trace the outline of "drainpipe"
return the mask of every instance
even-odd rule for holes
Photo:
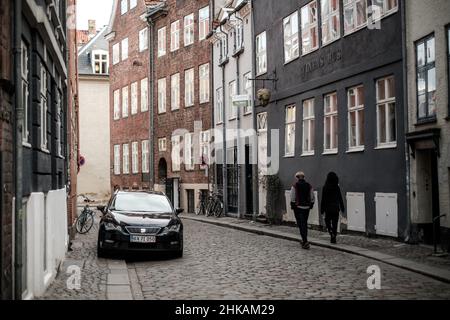
[[[152,18],[148,18],[147,21],[149,29],[149,46],[149,75],[148,73],[149,81],[149,116],[150,120],[149,133],[149,187],[152,191],[154,188],[155,179],[154,162],[154,81],[154,50],[153,46],[154,40],[154,22]]]
[[[210,126],[213,130],[215,126],[215,106],[214,102],[215,96],[215,90],[208,89],[210,90],[210,105],[211,114],[210,116],[211,124]],[[214,68],[213,64],[214,58],[214,45],[210,45],[210,71],[209,75],[210,79],[210,88],[214,88]],[[211,170],[210,153],[208,156],[208,178],[207,176],[208,182],[208,192],[212,191],[210,189],[210,182]],[[209,3],[210,12],[209,16],[214,18],[215,6],[214,0],[210,0]],[[213,176],[214,185],[217,185],[217,171],[215,168],[214,173],[214,178]],[[213,19],[210,19],[210,30],[213,30],[212,26]],[[210,139],[213,137],[210,133]],[[215,189],[212,185],[211,189]],[[212,141],[210,140],[209,143]],[[214,167],[217,168],[217,166]]]
[[[222,156],[223,160],[222,172],[223,178],[223,195],[224,211],[226,215],[228,212],[228,194],[227,189],[228,185],[227,172],[227,147],[226,126],[227,128],[226,121],[227,123],[226,114],[226,104],[225,85],[226,87],[225,78],[225,65],[221,65],[222,73],[222,97],[223,105],[222,112],[223,128],[222,132],[223,142],[223,152]],[[222,30],[222,25],[220,25],[220,32],[227,36],[227,43],[228,41],[228,34]],[[228,50],[228,44],[227,47]]]
[[[23,219],[22,196],[22,168],[23,164],[22,133],[23,112],[24,113],[22,101],[21,88],[21,45],[22,23],[22,0],[14,0],[14,47],[13,51],[14,57],[14,74],[15,96],[15,128],[14,133],[15,149],[15,192],[14,245],[14,296],[16,300],[22,300],[22,271],[23,267],[22,250],[22,236]]]
[[[403,85],[404,114],[404,129],[405,133],[409,131],[409,115],[408,86],[407,76],[408,74],[407,61],[408,63],[407,50],[406,21],[406,1],[401,1],[401,13],[402,35],[402,45]],[[411,176],[410,168],[411,160],[409,150],[409,146],[405,138],[405,145],[406,167],[406,219],[405,242],[414,242],[414,236],[412,235],[411,214],[411,186],[410,188]]]

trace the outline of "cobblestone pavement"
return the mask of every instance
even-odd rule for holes
[[[338,238],[338,244],[343,244],[350,245],[406,259],[432,266],[442,268],[446,268],[450,269],[450,255],[445,257],[436,257],[432,256],[433,250],[432,246],[416,245],[411,245],[387,238],[369,238],[365,236],[353,234],[341,234]],[[288,233],[299,234],[298,228],[295,226],[281,225],[283,226],[265,224],[244,219],[238,219],[230,217],[223,217],[217,220],[225,221],[247,225],[251,225]],[[312,230],[310,229],[307,234],[313,238],[324,240],[330,239],[328,233],[317,230]],[[208,219],[218,219],[213,217],[208,217]]]
[[[273,238],[188,220],[184,220],[185,253],[183,258],[157,257],[141,256],[127,261],[128,274],[131,282],[133,299],[331,299],[450,299],[450,284],[446,284],[412,272],[407,271],[362,257],[324,248],[314,247],[309,251],[302,250],[297,242]],[[68,290],[66,286],[67,275],[61,271],[43,299],[106,299],[105,289],[109,271],[110,260],[96,259],[96,241],[97,229],[86,235],[78,235],[65,264],[75,260],[83,265],[81,290]],[[381,290],[367,290],[367,267],[375,264],[381,268]]]

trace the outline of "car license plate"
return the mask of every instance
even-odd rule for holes
[[[135,235],[131,235],[130,241],[132,242],[139,243],[155,243],[156,241],[156,237],[154,236],[147,236]]]

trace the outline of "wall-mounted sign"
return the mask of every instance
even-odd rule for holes
[[[321,54],[317,57],[308,62],[304,63],[300,68],[300,74],[303,79],[313,72],[319,70],[323,69],[328,66],[336,62],[341,61],[343,57],[341,48],[336,50],[329,50]]]

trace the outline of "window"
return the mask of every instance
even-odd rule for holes
[[[128,10],[128,0],[121,0],[121,13],[122,15],[126,13]]]
[[[335,40],[339,39],[340,35],[340,19],[339,0],[321,0],[321,18],[322,28],[321,26],[322,32],[322,44],[324,45],[334,41]]]
[[[392,76],[378,80],[376,85],[377,93],[377,142],[378,146],[392,145],[396,143],[396,108],[395,85],[395,81],[393,76]]]
[[[208,6],[199,10],[199,39],[200,41],[205,39],[209,32],[209,6]]]
[[[48,139],[47,135],[48,129],[48,121],[47,117],[48,109],[48,75],[44,65],[41,64],[41,85],[40,92],[41,112],[40,117],[41,123],[40,127],[41,149],[48,152]]]
[[[122,61],[126,60],[128,57],[128,38],[127,38],[123,40],[122,41]]]
[[[190,45],[194,43],[194,14],[190,14],[190,15],[184,17],[184,46],[186,46]]]
[[[140,90],[141,94],[141,112],[149,111],[148,110],[148,97],[149,99],[148,92],[148,79],[146,78],[141,80],[141,86]]]
[[[344,30],[345,34],[349,34],[363,27],[367,24],[367,0],[344,0]]]
[[[131,113],[132,115],[137,114],[138,110],[138,87],[137,82],[135,82],[131,84]]]
[[[421,120],[436,117],[436,79],[435,56],[435,37],[433,35],[416,43],[417,69],[417,94],[418,116],[418,120]]]
[[[141,52],[147,49],[148,49],[148,28],[143,28],[139,33],[139,51]]]
[[[180,107],[180,74],[178,73],[171,76],[171,110],[178,110]]]
[[[336,153],[338,149],[338,117],[337,94],[332,92],[324,97],[324,153]]]
[[[227,60],[228,56],[228,36],[222,34],[220,40],[220,63],[222,63]]]
[[[253,98],[253,91],[252,80],[250,80],[252,76],[251,77],[251,72],[244,74],[243,88],[244,86],[244,95],[245,93],[248,97],[248,103],[246,107],[244,107],[244,114],[248,114],[252,112]]]
[[[202,131],[200,134],[200,151],[202,163],[211,164],[210,161],[210,131],[208,130],[206,131]]]
[[[117,44],[113,45],[113,63],[114,65],[120,62],[120,45],[119,43],[115,43]]]
[[[295,152],[295,132],[296,110],[296,106],[294,105],[292,106],[287,106],[285,112],[286,112],[285,117],[286,121],[285,128],[285,156],[294,156]]]
[[[223,101],[223,88],[218,88],[216,91],[216,123],[219,124],[223,123],[223,112],[224,108]]]
[[[120,145],[114,145],[114,174],[116,175],[120,175],[121,171],[120,164]]]
[[[209,102],[210,96],[210,80],[209,67],[209,63],[205,64],[204,64],[199,67],[199,95],[200,103],[204,103]]]
[[[236,81],[231,81],[229,84],[228,92],[229,94],[228,99],[229,119],[230,120],[232,120],[236,118],[237,116],[237,107],[233,105],[233,97],[237,94],[237,90]]]
[[[180,24],[179,19],[171,24],[171,52],[173,52],[179,49],[180,33]]]
[[[166,78],[163,78],[158,80],[158,113],[165,113],[166,111],[166,95],[167,97],[166,88]]]
[[[299,29],[298,18],[298,12],[296,11],[288,17],[283,20],[284,41],[284,45],[285,63],[289,62],[299,57],[299,37],[298,33]]]
[[[114,105],[114,120],[116,120],[120,119],[120,90],[115,90],[113,94],[114,98],[113,97]]]
[[[348,120],[349,128],[348,126],[349,134],[349,151],[354,150],[359,150],[364,148],[364,86],[357,86],[359,87],[352,88],[348,90]]]
[[[167,139],[165,138],[160,138],[158,141],[158,148],[160,152],[164,152],[167,151]]]
[[[129,6],[130,10],[136,7],[137,5],[137,0],[130,0],[130,4]]]
[[[93,57],[92,61],[93,63],[93,69],[95,74],[107,74],[108,72],[108,57],[107,52],[100,50],[95,50],[91,53]]]
[[[398,0],[372,0],[372,12],[376,6],[377,10],[376,14],[380,16],[375,18],[380,18],[389,14],[397,11],[398,7]]]
[[[314,154],[315,146],[315,120],[314,103],[314,99],[310,99],[303,102],[303,155],[310,155]]]
[[[29,118],[29,70],[29,50],[27,45],[22,41],[22,59],[21,68],[22,96],[23,110],[24,108],[23,120],[22,127],[23,125],[22,136],[22,142],[28,145],[30,141],[29,130],[29,124],[28,126]]]
[[[129,174],[129,144],[123,144],[123,174]]]
[[[139,170],[138,169],[139,164],[138,159],[139,156],[138,151],[138,142],[132,142],[132,173],[134,174],[138,173]]]
[[[149,173],[149,140],[143,140],[142,143],[142,172],[145,173]]]
[[[123,88],[122,89],[122,118],[124,118],[128,117],[129,108],[128,104],[129,100],[128,95],[128,86]]]
[[[242,49],[243,47],[243,25],[242,21],[239,20],[234,18],[233,23],[235,23],[234,32],[234,51],[235,53]]]
[[[194,155],[194,147],[193,138],[194,134],[192,133],[186,133],[184,137],[185,147],[184,145],[185,167],[186,171],[194,170],[195,166]]]
[[[57,153],[59,157],[63,157],[64,141],[64,130],[63,123],[64,115],[62,109],[62,103],[63,103],[61,91],[57,90],[56,97],[57,101],[56,102],[56,109],[57,115],[56,113],[57,119],[56,125],[57,145]]]
[[[164,27],[158,30],[158,57],[164,56],[166,53],[166,27]]]
[[[180,171],[181,166],[180,147],[180,136],[172,136],[172,172],[175,172]]]
[[[194,104],[194,92],[195,94],[194,85],[194,69],[190,69],[185,71],[185,107],[193,106]]]
[[[267,112],[262,112],[257,115],[257,132],[259,133],[263,132],[267,132]]]
[[[301,13],[302,47],[302,54],[304,55],[309,53],[315,50],[319,47],[318,34],[318,22],[317,1],[315,0],[304,6],[301,9]]]
[[[264,31],[256,37],[256,71],[257,75],[261,75],[267,72],[267,64],[266,37],[266,32]]]

